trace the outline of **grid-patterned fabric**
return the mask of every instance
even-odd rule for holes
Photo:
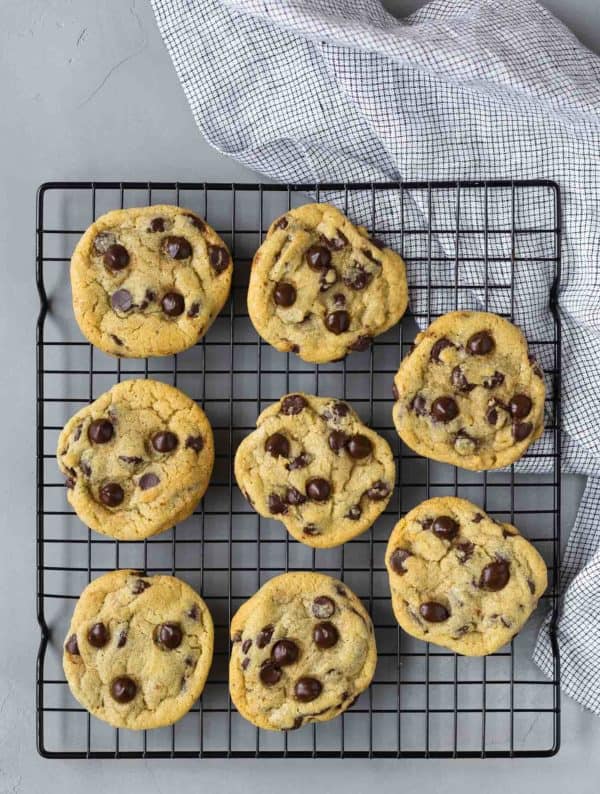
[[[600,201],[600,62],[554,17],[532,0],[435,0],[406,20],[397,21],[374,0],[152,0],[157,21],[199,128],[212,145],[258,171],[285,182],[306,182],[437,179],[552,178],[561,184],[563,199],[563,270],[559,295],[563,326],[563,450],[565,470],[589,475],[587,488],[563,561],[564,596],[558,629],[564,691],[600,714],[600,467],[600,425],[597,406],[600,387]],[[516,291],[519,299],[511,311],[528,336],[539,336],[547,326],[549,284],[542,268],[532,266]],[[547,630],[541,631],[534,658],[547,674],[552,668]],[[425,224],[429,209],[416,194],[404,210]],[[513,210],[508,198],[488,209],[499,228]],[[545,241],[523,236],[528,255],[544,256]],[[477,227],[481,222],[467,202],[461,208],[461,222]],[[432,242],[440,251],[451,252],[453,243],[441,233]],[[399,208],[390,200],[379,216],[392,218]],[[413,290],[411,306],[419,310],[426,296]],[[349,213],[361,221],[367,209],[358,202]],[[472,308],[482,306],[480,294],[470,295]],[[475,239],[470,243],[481,256],[482,241]],[[521,218],[538,207],[519,207]],[[492,243],[501,252],[502,235]],[[440,216],[455,209],[441,205]],[[418,278],[418,263],[408,277]],[[491,302],[491,311],[507,310]]]

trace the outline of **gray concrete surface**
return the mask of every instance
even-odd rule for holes
[[[34,190],[46,179],[121,178],[251,180],[256,176],[213,151],[198,135],[146,2],[117,0],[0,0],[0,136],[0,258],[2,269],[0,327],[4,344],[2,353],[0,499],[4,511],[0,611],[0,792],[30,794],[72,791],[168,792],[174,789],[253,794],[265,791],[363,792],[375,785],[381,792],[416,789],[423,792],[499,792],[507,787],[526,792],[557,792],[567,787],[582,794],[597,791],[600,772],[600,721],[565,698],[562,751],[551,760],[466,762],[257,761],[207,762],[83,762],[43,761],[34,750],[34,660],[38,637],[34,611],[34,319],[38,309],[33,280]],[[544,3],[568,23],[587,45],[600,52],[600,23],[597,0],[548,0]],[[569,476],[565,480],[564,529],[571,527],[582,483]],[[386,0],[386,6],[400,15],[422,4],[413,0]]]

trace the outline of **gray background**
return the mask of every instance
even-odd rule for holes
[[[0,205],[2,278],[0,324],[5,345],[3,352],[3,387],[0,394],[3,449],[0,466],[0,496],[4,511],[3,576],[0,603],[0,792],[108,791],[165,792],[176,786],[219,792],[261,792],[276,787],[289,792],[316,788],[320,792],[362,792],[372,785],[390,793],[402,787],[418,787],[422,791],[500,791],[510,784],[519,791],[557,791],[568,786],[581,793],[598,791],[600,721],[566,698],[563,703],[563,745],[559,756],[551,760],[466,762],[418,761],[214,761],[82,762],[44,761],[36,755],[34,743],[34,661],[38,638],[34,612],[34,320],[38,307],[33,283],[34,193],[38,183],[50,179],[141,179],[251,181],[257,176],[210,149],[197,132],[146,2],[117,0],[0,0],[0,107]],[[544,4],[562,18],[588,46],[600,52],[600,19],[596,0],[545,0]],[[564,530],[571,526],[583,483],[565,476]],[[423,4],[417,0],[386,0],[386,6],[400,16]]]

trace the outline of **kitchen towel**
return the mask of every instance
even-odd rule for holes
[[[156,19],[199,128],[212,146],[276,180],[290,182],[504,179],[549,178],[561,184],[563,218],[563,270],[558,294],[563,328],[563,470],[589,475],[584,497],[562,562],[562,602],[557,634],[561,652],[563,690],[596,713],[600,713],[600,205],[600,59],[581,45],[571,32],[534,0],[434,0],[407,19],[396,20],[375,0],[152,0]],[[550,284],[548,268],[532,263],[519,278],[514,316],[529,338],[548,337]],[[553,670],[547,619],[538,638],[533,658],[547,675]],[[426,224],[429,208],[422,195],[411,195],[406,208],[412,224]],[[530,258],[543,257],[553,243],[542,236],[524,236],[520,243]],[[534,222],[542,209],[538,192],[518,206],[520,223]],[[460,209],[461,225],[481,226],[481,205],[464,199]],[[511,222],[510,191],[489,209],[495,223]],[[383,227],[400,211],[394,198],[382,198],[376,212]],[[497,290],[486,305],[493,311],[506,311],[504,290]],[[367,203],[356,200],[350,214],[369,223]],[[432,245],[449,256],[454,242],[437,234]],[[543,470],[544,458],[521,461],[520,470]],[[474,291],[467,303],[471,308],[483,308],[483,296]],[[423,307],[423,290],[411,295],[412,309]],[[488,253],[503,253],[501,234]],[[408,271],[412,283],[420,275],[418,262]],[[453,205],[435,207],[441,216],[453,210]],[[480,239],[467,243],[480,253]],[[475,264],[466,277],[477,276]]]

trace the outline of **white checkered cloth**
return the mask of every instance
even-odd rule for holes
[[[558,629],[564,691],[595,712],[600,713],[600,205],[600,62],[558,20],[532,0],[435,0],[402,22],[389,15],[378,0],[152,0],[158,24],[199,128],[212,145],[250,167],[283,182],[357,182],[430,179],[549,178],[560,183],[563,199],[563,272],[559,294],[563,327],[563,470],[589,474],[586,492],[562,562],[563,603]],[[533,264],[519,284],[515,318],[530,339],[548,337],[548,269]],[[533,658],[548,675],[553,670],[547,622],[540,634]],[[411,224],[426,223],[427,206],[415,195],[408,208]],[[463,226],[481,227],[481,207],[460,206]],[[536,199],[520,208],[522,218],[533,223],[540,208]],[[377,209],[383,225],[399,208],[385,199]],[[544,243],[532,237],[524,242],[528,255],[544,255]],[[494,220],[508,222],[509,199],[493,207]],[[508,310],[498,289],[486,304],[493,311]],[[434,245],[451,255],[453,240],[434,239]],[[411,306],[423,308],[424,290],[411,296]],[[471,306],[483,308],[482,296],[474,292]],[[351,214],[359,216],[367,210],[358,201]],[[420,276],[417,263],[408,274],[412,282]],[[477,265],[465,277],[477,277]]]

